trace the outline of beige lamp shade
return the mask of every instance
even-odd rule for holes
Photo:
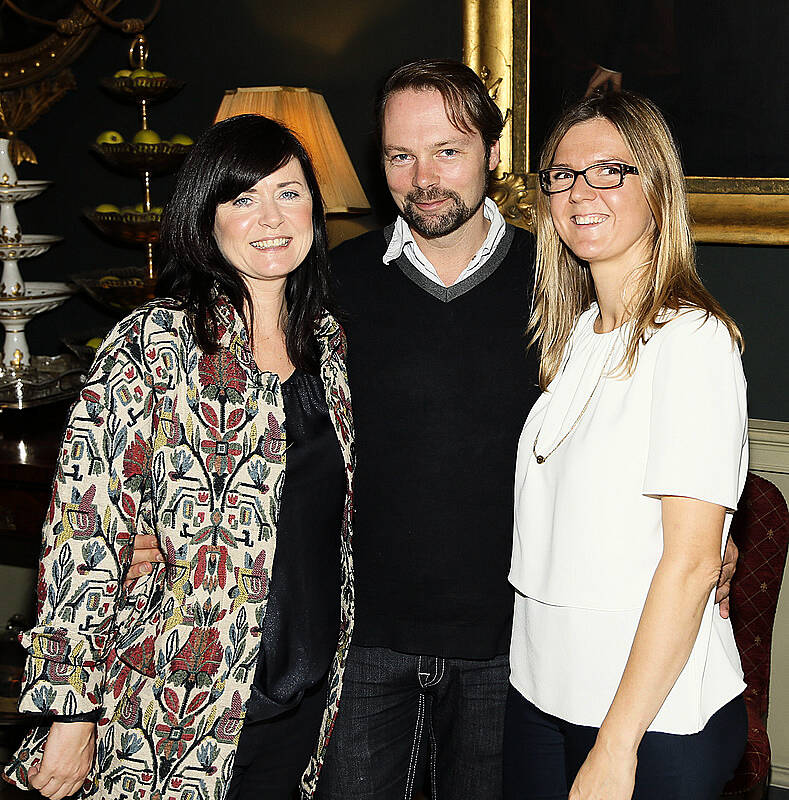
[[[322,95],[306,88],[278,87],[250,87],[227,90],[216,115],[215,122],[242,114],[260,114],[283,123],[297,134],[307,149],[313,163],[328,214],[353,213],[366,213],[370,211],[370,205],[365,195],[327,105]]]

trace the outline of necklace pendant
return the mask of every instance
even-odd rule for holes
[[[539,465],[540,464],[544,463],[545,459],[545,457],[544,456],[535,454],[536,461]]]

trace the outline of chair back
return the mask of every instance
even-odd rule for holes
[[[743,794],[766,782],[770,764],[770,747],[766,727],[768,709],[772,636],[777,604],[786,561],[789,538],[789,512],[786,501],[778,488],[769,481],[753,473],[748,473],[739,507],[732,521],[731,534],[739,550],[739,557],[731,591],[731,619],[747,686],[745,694],[749,728],[745,754],[733,778],[726,787],[724,794]]]

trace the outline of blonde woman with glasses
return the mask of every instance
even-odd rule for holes
[[[742,338],[734,322],[704,288],[696,272],[681,165],[673,139],[660,112],[651,102],[627,92],[587,98],[566,111],[547,140],[541,160],[536,294],[530,328],[539,347],[541,395],[526,421],[520,441],[516,473],[514,547],[510,577],[516,597],[505,743],[505,783],[507,800],[568,798],[578,800],[713,800],[742,757],[746,731],[742,673],[730,622],[714,612],[714,593],[732,515],[742,490],[747,467],[746,385],[741,363]]]

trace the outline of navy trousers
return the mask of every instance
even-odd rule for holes
[[[639,748],[633,800],[718,800],[724,786],[733,774],[743,754],[747,735],[747,718],[743,697],[739,696],[718,711],[699,733],[684,736],[647,731]],[[574,779],[594,743],[599,728],[575,725],[543,712],[510,686],[505,721],[504,762],[504,800],[566,800]]]

